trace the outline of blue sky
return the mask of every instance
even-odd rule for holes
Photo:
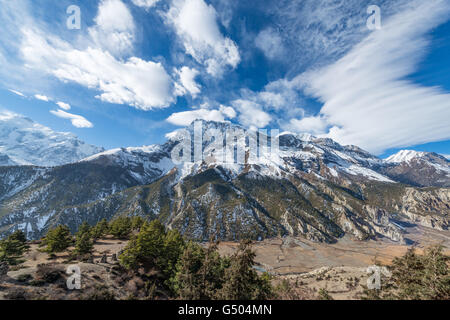
[[[450,154],[450,3],[445,0],[424,1],[416,0],[351,0],[347,1],[325,0],[238,1],[224,0],[62,0],[58,1],[42,0],[0,0],[0,108],[22,114],[57,131],[70,131],[89,143],[109,148],[146,145],[164,141],[167,134],[197,118],[238,123],[246,127],[276,128],[282,131],[309,132],[317,136],[330,137],[343,144],[354,144],[384,157],[404,148]],[[377,5],[381,10],[381,29],[369,30],[366,25],[369,5]],[[71,30],[67,28],[67,8],[71,5],[79,6],[81,14],[81,29]]]

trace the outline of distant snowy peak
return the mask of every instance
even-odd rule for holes
[[[389,157],[385,161],[388,163],[395,164],[404,163],[408,163],[412,161],[422,161],[440,165],[449,165],[449,161],[444,157],[440,155],[435,153],[425,152],[420,152],[412,150],[402,150],[397,153]]]
[[[41,125],[26,117],[9,111],[0,111],[0,166],[14,165],[56,166],[76,162],[91,155],[104,151],[104,149],[95,146],[89,145],[77,138],[74,134],[65,132],[56,132],[49,128]]]
[[[386,162],[391,163],[395,163],[408,162],[414,159],[418,159],[423,158],[426,154],[425,152],[421,152],[410,150],[402,150],[397,153],[391,156],[386,159]]]

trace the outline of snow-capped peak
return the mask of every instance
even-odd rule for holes
[[[414,159],[419,159],[424,157],[428,154],[425,152],[420,152],[412,150],[402,150],[397,153],[387,158],[385,161],[389,163],[396,163],[409,162]]]
[[[14,164],[23,165],[50,166],[56,166],[64,164],[77,162],[81,159],[103,151],[103,149],[95,146],[89,145],[77,138],[74,134],[65,132],[56,132],[49,128],[39,124],[24,116],[8,111],[0,111],[0,152],[3,156],[3,164],[0,161],[0,165],[8,165]]]

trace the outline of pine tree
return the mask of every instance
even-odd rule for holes
[[[25,234],[22,230],[18,230],[16,231],[8,237],[11,240],[16,240],[20,241],[20,242],[25,244],[27,241],[26,235]]]
[[[244,241],[240,243],[237,252],[233,254],[230,260],[230,266],[225,271],[224,277],[226,280],[222,288],[218,293],[218,298],[226,300],[263,300],[269,298],[272,294],[272,289],[268,277],[259,277],[257,273],[253,267],[255,263],[256,254],[250,249],[251,241]]]
[[[136,216],[134,217],[133,217],[131,222],[133,230],[140,231],[141,227],[144,225],[145,221],[141,216]]]
[[[92,229],[92,235],[94,240],[100,239],[107,235],[109,231],[109,225],[106,219],[103,219],[95,225]]]
[[[10,237],[1,241],[0,242],[0,262],[5,262],[11,265],[16,265],[21,263],[22,261],[20,258],[22,257],[27,248],[26,243],[20,240],[15,239],[15,237]]]
[[[110,223],[110,232],[115,238],[124,240],[129,239],[130,236],[132,231],[132,223],[130,218],[128,217],[118,217]]]
[[[88,233],[85,233],[77,237],[75,244],[75,252],[78,256],[82,256],[87,254],[91,254],[93,249],[93,243],[92,239]]]
[[[75,245],[75,249],[74,253],[78,256],[84,256],[88,255],[92,253],[94,243],[93,242],[90,226],[85,223],[83,223],[76,235]]]
[[[140,266],[142,266],[147,269],[158,268],[163,264],[164,259],[164,245],[166,234],[165,227],[157,220],[155,220],[150,223],[145,223],[135,238],[130,241],[120,258],[122,265],[128,269],[135,269]]]
[[[177,272],[173,280],[173,287],[175,291],[181,299],[190,300],[204,300],[215,299],[218,291],[223,285],[226,280],[224,277],[225,270],[229,265],[229,259],[220,257],[218,250],[217,244],[212,243],[205,249],[199,245],[192,242],[189,242],[182,254],[177,265]]]
[[[81,235],[88,233],[91,233],[92,228],[87,222],[83,222],[79,227],[77,232],[76,235],[76,236]]]
[[[166,235],[164,241],[164,253],[162,257],[162,261],[159,262],[159,266],[162,271],[166,277],[168,279],[172,278],[175,274],[176,270],[176,265],[179,259],[182,254],[184,249],[185,243],[180,233],[176,230],[170,230]]]
[[[49,253],[54,253],[61,252],[65,250],[72,244],[73,240],[72,236],[68,227],[66,226],[60,225],[55,228],[48,231],[47,235],[45,236],[44,243],[46,247],[45,251]]]
[[[202,296],[202,292],[200,291],[201,281],[200,270],[204,262],[205,256],[203,248],[199,245],[190,241],[187,245],[177,265],[177,272],[175,277],[173,286],[178,295],[179,298],[183,300],[200,300]]]
[[[406,254],[402,257],[395,258],[389,268],[391,272],[391,277],[384,278],[382,284],[382,288],[378,290],[370,290],[366,289],[363,294],[362,298],[368,300],[390,299],[411,300],[450,300],[450,274],[449,269],[450,257],[444,254],[442,245],[437,245],[426,249],[423,255],[418,255],[414,249],[409,249]]]

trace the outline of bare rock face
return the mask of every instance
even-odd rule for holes
[[[450,223],[450,189],[439,189],[423,190],[411,188],[408,188],[403,196],[402,201],[401,213],[405,215],[414,222],[415,222],[424,226],[441,230],[448,230]]]

